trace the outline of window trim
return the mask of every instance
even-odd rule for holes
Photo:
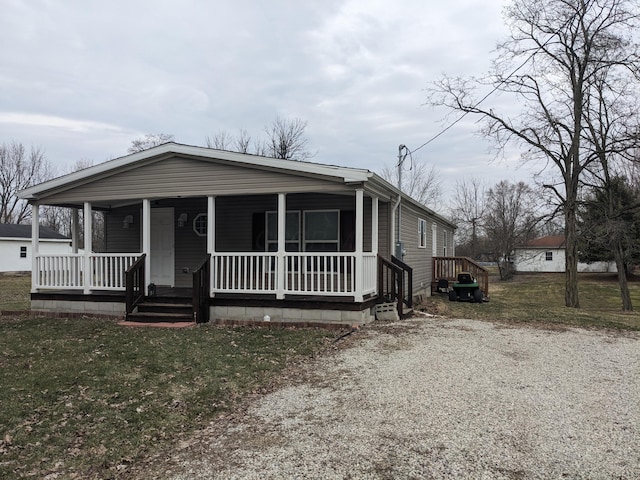
[[[437,256],[438,251],[437,248],[437,225],[434,221],[432,224],[432,256]]]
[[[208,224],[208,214],[206,213],[198,213],[194,218],[192,224],[192,228],[195,234],[200,237],[205,237],[207,236]],[[204,222],[203,224],[204,228],[204,232],[202,233],[201,234],[198,230],[197,225],[202,225],[202,223],[197,221],[201,218],[204,218]]]
[[[418,218],[418,248],[425,249],[427,248],[427,220],[420,218]]]

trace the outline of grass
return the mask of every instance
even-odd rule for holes
[[[566,308],[564,302],[564,274],[540,274],[538,275],[518,275],[513,280],[502,282],[492,279],[490,286],[490,301],[482,304],[459,302],[449,302],[446,297],[435,296],[426,306],[446,316],[506,321],[516,323],[537,323],[622,329],[640,330],[640,314],[636,312],[623,312],[616,274],[579,274],[579,295],[581,308]],[[640,309],[640,281],[631,281],[629,285],[634,306]]]
[[[109,320],[35,318],[7,315],[0,319],[0,478],[119,478],[126,478],[130,466],[187,438],[197,429],[214,421],[219,413],[232,409],[248,394],[267,390],[287,366],[322,350],[336,334],[320,330],[240,328],[220,328],[210,325],[189,329],[124,328]],[[564,308],[564,275],[517,276],[510,282],[491,282],[491,301],[481,304],[450,302],[444,297],[432,297],[425,307],[450,316],[514,322],[640,330],[640,314],[633,312],[623,314],[615,275],[585,275],[580,277],[581,309]],[[29,299],[29,277],[0,276],[0,310],[27,309]],[[634,304],[640,309],[640,281],[630,283]]]
[[[26,310],[29,308],[30,300],[29,294],[31,286],[31,279],[30,275],[0,274],[0,303],[0,311],[5,310],[5,311]]]
[[[246,394],[266,388],[287,365],[318,352],[335,333],[319,330],[240,328],[219,328],[212,325],[189,329],[124,328],[109,320],[83,319],[53,319],[4,316],[0,321],[0,478],[104,478],[127,477],[127,466],[144,457],[174,444],[194,430],[212,422],[218,413],[233,408]]]

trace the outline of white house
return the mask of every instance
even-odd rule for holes
[[[32,229],[31,225],[0,224],[0,272],[30,272],[32,269],[32,240],[31,235]],[[39,231],[39,249],[40,253],[54,255],[68,254],[72,253],[71,240],[56,232],[47,227],[40,226]]]
[[[537,238],[520,247],[516,247],[513,259],[516,271],[521,273],[538,272],[565,272],[565,235],[552,235]],[[586,263],[578,262],[578,272],[616,272],[617,270],[614,262],[602,262]]]

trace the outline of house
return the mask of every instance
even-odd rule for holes
[[[32,268],[32,227],[29,225],[7,224],[0,224],[0,272],[30,272]],[[48,255],[62,255],[72,253],[71,240],[47,227],[40,226],[38,234],[39,241],[38,250],[40,253]]]
[[[554,235],[536,238],[530,241],[526,244],[518,247],[515,250],[513,260],[516,271],[521,273],[538,272],[565,272],[565,235]],[[617,272],[615,262],[595,262],[590,264],[578,262],[578,272]]]
[[[119,158],[22,190],[19,196],[31,202],[33,219],[37,225],[40,205],[52,205],[73,208],[73,231],[77,231],[80,216],[90,218],[93,210],[105,211],[105,253],[93,253],[89,247],[83,253],[57,255],[38,250],[38,230],[34,231],[33,246],[32,309],[141,317],[152,305],[182,296],[194,320],[265,320],[293,322],[325,322],[362,323],[371,320],[374,306],[384,300],[410,306],[415,295],[429,294],[432,277],[432,255],[452,255],[455,225],[397,190],[393,185],[368,170],[270,158],[173,143],[169,143]],[[83,222],[84,238],[92,239],[92,222]],[[154,315],[169,314],[169,308],[158,308]],[[394,249],[402,258],[393,257]]]

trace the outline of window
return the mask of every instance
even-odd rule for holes
[[[27,247],[25,246],[21,246],[20,249],[20,258],[26,258],[27,256]]]
[[[316,211],[304,211],[304,225],[303,229],[304,237],[304,250],[312,252],[317,251],[339,251],[339,245],[340,236],[339,227],[339,210],[318,210]]]
[[[433,256],[437,256],[437,227],[436,223],[432,223],[432,254]]]
[[[443,230],[443,256],[447,257],[447,249],[448,237],[447,233],[449,233],[445,230],[444,232]]]
[[[295,252],[300,250],[299,232],[300,212],[296,211],[287,211],[285,221],[285,251]],[[278,243],[278,223],[277,212],[267,212],[266,215],[266,241],[266,247],[267,251],[277,251]]]
[[[427,244],[427,222],[423,219],[418,219],[418,230],[419,240],[418,244],[419,248],[426,248]]]
[[[548,261],[553,261],[553,253],[552,251],[548,251],[546,252],[545,253],[545,260]]]
[[[194,218],[193,223],[193,229],[195,233],[199,236],[206,236],[207,234],[208,218],[206,213],[200,213]]]

